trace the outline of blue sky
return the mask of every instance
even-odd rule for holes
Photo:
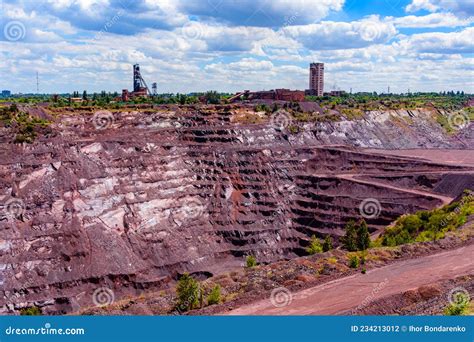
[[[326,90],[385,91],[389,85],[393,92],[460,90],[473,93],[474,1],[470,0],[258,0],[59,0],[43,1],[5,0],[1,2],[0,42],[1,46],[0,75],[0,88],[24,93],[36,91],[36,71],[40,80],[40,92],[55,93],[86,90],[90,92],[115,91],[131,87],[132,64],[139,63],[147,83],[158,82],[158,92],[184,92],[214,90],[233,92],[244,89],[254,90],[280,88],[303,89],[308,87],[308,63],[315,61],[326,64]]]

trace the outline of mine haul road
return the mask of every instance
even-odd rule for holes
[[[474,263],[472,259],[474,252],[474,243],[460,248],[414,259],[399,261],[383,267],[370,270],[365,274],[360,273],[339,279],[297,292],[292,294],[292,300],[288,305],[279,308],[272,305],[270,298],[246,305],[225,313],[231,315],[331,315],[357,313],[357,309],[375,300],[445,279],[449,279],[464,275],[474,274]]]

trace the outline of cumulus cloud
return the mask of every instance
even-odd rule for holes
[[[257,42],[264,39],[274,34],[273,30],[266,28],[241,26],[235,27],[231,27],[213,24],[212,25],[196,22],[190,22],[175,31],[184,39],[190,41],[202,41],[205,45],[206,50],[211,51],[225,51],[229,52],[242,51],[247,51],[252,50]]]
[[[340,11],[345,0],[321,0],[316,2],[312,0],[262,0],[258,1],[250,0],[229,1],[217,0],[176,0],[172,1],[166,0],[155,1],[151,0],[92,0],[88,1],[78,0],[51,0],[40,2],[24,0],[17,1],[5,0],[5,4],[42,16],[53,16],[79,29],[94,31],[105,31],[125,35],[132,35],[150,29],[172,30],[178,27],[185,25],[190,17],[197,17],[212,22],[222,22],[238,26],[280,27],[281,26],[314,22],[325,17],[332,11]]]
[[[78,0],[67,0],[57,1],[53,0],[43,1],[34,1],[22,0],[18,1],[6,0],[5,5],[11,8],[21,8],[26,12],[34,14],[38,17],[54,17],[66,22],[79,29],[91,31],[105,31],[125,35],[132,35],[150,28],[161,29],[172,29],[177,26],[181,25],[187,21],[187,16],[177,10],[176,4],[170,1],[128,0],[92,0],[88,1]]]
[[[443,10],[446,11],[450,11],[456,14],[464,16],[470,16],[474,15],[474,2],[471,0],[413,0],[410,4],[406,6],[405,10],[408,12],[415,12],[421,10],[426,10],[430,12],[434,12]]]
[[[474,18],[460,18],[451,13],[433,13],[423,16],[417,16],[413,15],[401,17],[396,18],[390,17],[385,18],[385,20],[392,22],[396,27],[401,28],[425,28],[448,27],[455,27],[468,26],[474,22]]]
[[[184,13],[226,22],[235,25],[261,26],[276,27],[299,24],[305,24],[320,20],[325,17],[332,11],[341,11],[345,0],[262,0],[258,1],[252,0],[227,1],[217,0],[210,0],[206,1],[198,0],[183,0],[178,3],[178,8]]]
[[[474,35],[474,28],[470,27],[458,32],[451,32],[447,33],[441,32],[433,32],[417,34],[406,37],[400,41],[397,45],[406,51],[415,51],[421,53],[453,54],[465,54],[474,53],[474,46],[472,43]]]
[[[387,42],[394,37],[397,32],[392,23],[380,20],[379,16],[371,16],[361,20],[352,22],[336,22],[326,21],[316,24],[294,26],[283,28],[283,32],[288,35],[299,41],[306,47],[313,50],[324,50],[366,47],[370,45]]]
[[[230,63],[224,65],[223,63],[211,64],[206,65],[205,70],[210,71],[216,72],[220,72],[225,70],[229,70],[233,72],[242,72],[247,73],[249,72],[271,70],[273,66],[272,62],[263,60],[259,60],[252,58],[244,58],[239,61]]]

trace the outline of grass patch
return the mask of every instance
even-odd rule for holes
[[[349,120],[353,120],[362,118],[364,116],[364,112],[360,109],[356,108],[344,108],[341,110],[341,114],[342,114]]]
[[[447,117],[441,114],[437,114],[436,119],[436,120],[442,127],[447,133],[453,133],[454,131],[450,124],[449,123]]]
[[[46,129],[50,123],[48,120],[34,117],[25,112],[20,111],[15,103],[8,107],[0,107],[0,120],[4,126],[11,127],[15,134],[14,143],[32,143],[38,135],[40,133],[48,133]]]
[[[20,309],[20,315],[27,316],[35,316],[42,315],[41,309],[39,307],[33,306],[32,307],[24,308]]]
[[[252,124],[256,124],[263,123],[265,120],[259,114],[255,113],[244,113],[246,114],[239,115],[235,117],[234,121],[235,123]]]

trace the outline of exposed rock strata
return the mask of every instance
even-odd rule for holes
[[[366,199],[376,199],[380,204],[380,214],[367,220],[372,231],[387,225],[400,215],[442,205],[444,197],[455,198],[462,188],[449,186],[468,175],[467,186],[472,186],[472,168],[432,163],[418,159],[367,153],[354,147],[466,147],[470,140],[447,137],[436,123],[427,119],[429,112],[370,113],[364,120],[301,124],[302,133],[292,134],[268,124],[248,125],[233,122],[237,111],[248,110],[235,107],[208,107],[162,108],[157,111],[116,113],[105,130],[95,129],[89,113],[65,115],[55,121],[56,136],[39,139],[32,145],[13,145],[8,142],[8,131],[0,144],[0,202],[4,206],[0,220],[0,264],[3,313],[7,313],[32,304],[42,307],[45,312],[71,312],[83,305],[91,305],[91,293],[100,286],[113,288],[117,297],[164,285],[186,270],[203,278],[241,264],[247,254],[255,255],[261,263],[303,255],[310,236],[332,234],[337,239],[348,220],[361,218],[360,205]],[[392,115],[402,118],[409,116],[414,123],[402,125]],[[8,209],[12,203],[20,208],[14,215]],[[473,134],[464,132],[466,138]]]

